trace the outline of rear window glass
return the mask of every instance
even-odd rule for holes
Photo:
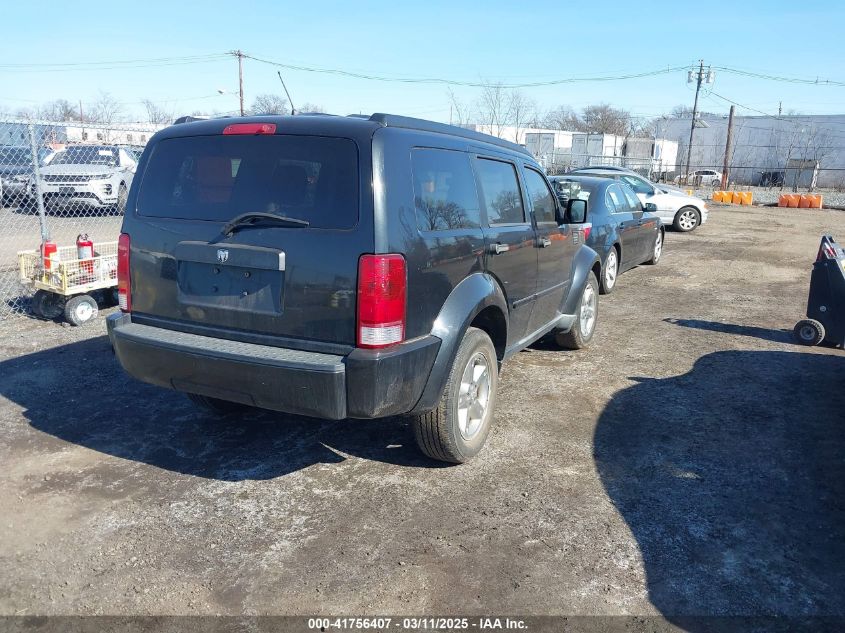
[[[138,196],[138,213],[145,216],[212,221],[227,221],[240,214],[250,212],[266,212],[309,221],[311,228],[348,229],[358,221],[358,166],[356,145],[351,139],[285,135],[257,136],[221,135],[165,139],[157,144],[147,165]]]

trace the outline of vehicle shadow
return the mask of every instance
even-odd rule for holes
[[[741,325],[696,319],[666,318],[662,321],[683,327],[752,337],[775,342],[786,343],[793,343],[795,342],[792,336],[792,330],[778,330],[753,326],[745,326]]]
[[[666,617],[688,630],[712,630],[715,623],[687,616],[845,616],[845,405],[845,356],[807,353],[725,351],[702,356],[688,374],[662,379],[634,378],[639,383],[616,394],[601,414],[594,437],[594,459],[604,487],[638,543],[646,573],[650,600]]]
[[[60,439],[110,455],[193,476],[230,481],[271,479],[317,464],[341,463],[349,455],[410,467],[438,467],[443,465],[424,457],[416,448],[411,429],[404,418],[330,421],[256,410],[218,418],[197,408],[181,394],[141,383],[126,375],[113,354],[107,336],[99,337],[2,361],[0,365],[0,395],[22,407],[31,427]]]

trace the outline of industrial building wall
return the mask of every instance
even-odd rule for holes
[[[743,117],[735,117],[730,176],[732,182],[755,185],[766,184],[778,173],[789,185],[791,174],[805,180],[804,174],[792,174],[795,164],[818,164],[818,174],[815,185],[821,187],[836,187],[845,185],[845,115],[821,116]],[[728,124],[728,117],[702,117],[707,127],[696,127],[690,163],[690,171],[707,168],[722,171]],[[662,120],[656,134],[677,141],[678,145],[677,169],[680,173],[686,165],[687,149],[689,140],[690,122],[689,118]]]

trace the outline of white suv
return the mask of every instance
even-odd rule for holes
[[[111,210],[123,213],[128,193],[137,164],[133,155],[121,147],[108,145],[72,145],[56,154],[48,166],[41,168],[41,187],[46,208],[51,211],[75,212],[84,208]]]

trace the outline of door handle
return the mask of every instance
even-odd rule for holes
[[[539,240],[539,247],[543,248],[550,247],[552,243],[551,239],[547,237],[544,237]]]
[[[508,244],[494,243],[489,245],[489,252],[492,254],[500,254],[509,251],[510,247]]]

